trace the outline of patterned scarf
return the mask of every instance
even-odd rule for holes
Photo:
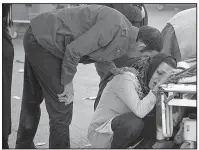
[[[172,57],[168,54],[164,53],[160,53],[153,57],[145,56],[143,56],[139,57],[130,59],[124,66],[128,66],[130,68],[128,69],[125,67],[124,71],[129,71],[135,74],[139,82],[139,84],[137,90],[139,96],[141,100],[148,94],[150,90],[148,86],[149,83],[154,73],[158,67],[164,60],[165,58]]]
[[[134,58],[136,62],[131,65],[126,65],[129,66],[131,68],[131,72],[135,74],[139,82],[137,90],[138,94],[140,99],[142,99],[148,94],[150,90],[147,84],[148,82],[147,76],[149,65],[150,67],[150,63],[152,58],[149,57],[149,56],[146,56],[142,57]],[[128,61],[127,64],[131,62],[129,61]]]

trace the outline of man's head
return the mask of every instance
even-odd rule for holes
[[[140,26],[139,32],[137,38],[136,44],[134,48],[135,51],[139,51],[142,55],[149,55],[153,54],[152,55],[156,54],[162,50],[163,46],[163,41],[162,36],[159,30],[155,28],[148,26],[142,26],[141,28]]]

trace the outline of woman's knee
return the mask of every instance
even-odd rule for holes
[[[142,130],[144,126],[144,122],[141,118],[137,117],[134,113],[127,113],[122,115],[121,115],[114,118],[112,122],[112,126],[113,132],[116,128],[120,127],[118,128],[123,128],[127,130],[131,130],[132,132],[137,131],[138,131]]]
[[[131,119],[130,117],[128,122],[127,120],[126,127],[127,127],[133,131],[139,131],[143,129],[144,125],[144,121],[140,118],[136,117],[132,117]]]

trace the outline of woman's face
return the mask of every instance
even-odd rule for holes
[[[174,67],[172,67],[166,63],[164,62],[162,62],[158,67],[154,73],[149,83],[149,88],[152,89],[154,88],[156,84],[167,79],[168,79],[169,76],[173,68]]]

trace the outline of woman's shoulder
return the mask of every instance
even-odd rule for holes
[[[137,81],[137,78],[135,74],[131,72],[127,71],[122,74],[119,74],[115,76],[114,75],[114,79],[116,82],[119,81],[126,80],[135,81],[133,82]]]

